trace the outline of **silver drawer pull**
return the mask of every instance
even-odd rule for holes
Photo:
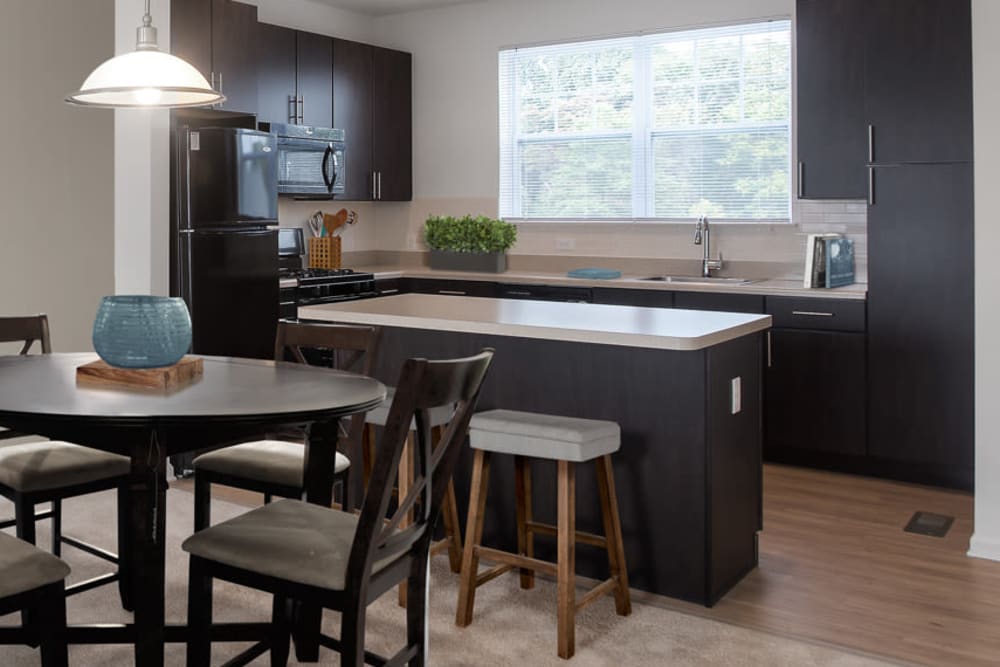
[[[463,291],[452,290],[438,290],[437,294],[448,295],[456,295],[463,296],[467,293]]]
[[[793,315],[802,316],[831,317],[834,317],[834,313],[827,312],[807,311],[800,311],[796,310],[791,312]]]
[[[385,289],[380,291],[380,295],[385,295],[398,293],[400,289]]]
[[[511,296],[532,296],[532,293],[528,291],[510,290],[506,292],[506,295]]]

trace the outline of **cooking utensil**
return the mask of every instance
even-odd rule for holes
[[[352,225],[356,222],[357,216],[356,212],[342,209],[335,214],[323,214],[323,221],[324,227],[328,235],[332,236],[340,233],[345,226]]]
[[[323,236],[323,228],[322,223],[324,214],[319,210],[307,219],[307,223],[313,236],[318,238]]]

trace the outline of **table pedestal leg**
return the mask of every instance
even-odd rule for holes
[[[134,604],[135,654],[137,667],[161,667],[164,663],[165,579],[166,492],[165,459],[162,448],[156,442],[155,435],[148,434],[143,443],[141,434],[131,448],[131,475],[129,486],[131,501],[131,539],[133,544],[132,587]]]
[[[338,438],[338,419],[327,422],[317,422],[312,426],[306,443],[304,477],[305,501],[329,507],[333,502],[332,489]],[[299,662],[319,662],[319,637],[322,615],[322,608],[311,605],[299,605],[293,631],[296,657]]]

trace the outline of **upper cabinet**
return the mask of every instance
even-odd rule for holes
[[[952,0],[797,0],[796,9],[798,168],[798,197],[814,199],[833,198],[860,199],[870,195],[866,164],[967,161],[972,159],[971,3]]]
[[[332,127],[332,111],[333,39],[328,37],[268,24],[260,23],[257,30],[258,56],[258,118],[262,121],[326,127]]]
[[[334,40],[333,78],[334,82],[334,126],[345,130],[348,169],[343,200],[407,201],[412,198],[412,56],[407,53],[341,40]]]
[[[972,157],[972,99],[971,2],[951,0],[863,0],[867,16],[865,98],[865,115],[871,137],[870,160],[875,163],[971,161]]]
[[[171,52],[189,62],[208,78],[212,85],[226,96],[226,101],[216,107],[224,110],[254,113],[257,107],[257,60],[254,39],[257,22],[257,8],[251,5],[225,0],[174,0],[171,4]]]
[[[800,0],[797,4],[796,31],[798,122],[798,197],[812,199],[861,199],[867,195],[866,165],[867,145],[864,117],[864,31],[858,28],[863,24],[864,4],[858,0]]]

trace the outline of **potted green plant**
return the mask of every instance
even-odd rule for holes
[[[466,216],[459,218],[448,216],[431,216],[425,221],[424,238],[430,250],[430,267],[436,269],[488,272],[504,272],[507,268],[506,251],[516,243],[517,229],[513,224],[484,216]]]

